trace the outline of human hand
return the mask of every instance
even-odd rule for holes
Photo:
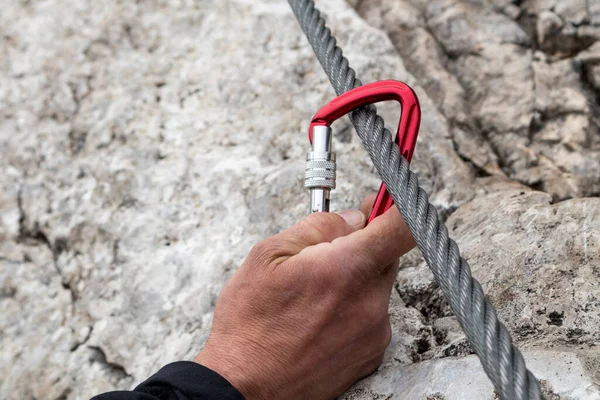
[[[397,272],[397,259],[416,245],[398,210],[394,207],[364,228],[365,217],[375,197],[363,201],[362,211],[351,210],[340,213],[320,213],[312,214],[288,229],[257,244],[251,251],[244,263],[224,287],[217,300],[211,332],[206,344],[195,361],[221,374],[248,399],[331,399],[341,394],[355,382],[376,370],[391,339],[391,329],[388,314],[388,302]]]

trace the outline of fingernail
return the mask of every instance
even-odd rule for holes
[[[356,228],[362,228],[364,225],[366,219],[363,213],[359,210],[346,210],[339,213],[339,214],[346,222],[349,225]]]

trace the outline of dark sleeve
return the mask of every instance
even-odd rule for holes
[[[243,396],[223,377],[210,369],[192,361],[179,361],[167,365],[161,369],[154,375],[131,391],[118,391],[106,393],[93,397],[92,400],[216,400],[245,400]]]

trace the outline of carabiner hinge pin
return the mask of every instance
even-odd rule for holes
[[[330,201],[330,191],[336,187],[336,156],[332,149],[332,129],[328,126],[314,126],[312,133],[312,151],[308,153],[305,168],[305,187],[310,189],[311,197],[310,212],[328,212]]]

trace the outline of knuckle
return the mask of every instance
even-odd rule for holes
[[[272,262],[276,257],[277,259],[277,254],[281,251],[282,245],[281,240],[277,238],[273,237],[264,240],[256,244],[251,250],[248,257],[248,262],[252,265],[266,265]]]

